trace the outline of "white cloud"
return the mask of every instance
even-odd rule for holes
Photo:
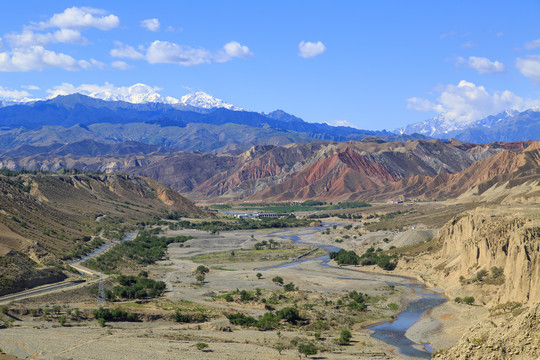
[[[420,111],[434,111],[434,110],[441,113],[442,109],[441,105],[434,104],[434,103],[427,99],[415,97],[414,97],[407,99],[407,108],[410,109]]]
[[[28,90],[40,90],[40,87],[39,87],[35,85],[21,85],[21,88]]]
[[[516,66],[521,73],[535,83],[540,85],[540,55],[531,55],[524,58],[516,58]]]
[[[132,68],[132,66],[123,61],[113,61],[112,63],[111,61],[111,66],[116,69],[121,70],[127,70]]]
[[[175,28],[172,26],[168,26],[165,31],[170,32],[181,32],[183,31],[183,27]]]
[[[298,46],[299,50],[299,56],[305,58],[312,58],[324,53],[326,50],[326,46],[320,41],[319,41],[315,43],[302,41]]]
[[[540,39],[537,39],[530,42],[528,42],[523,46],[527,49],[530,50],[535,49],[540,47]]]
[[[77,60],[69,55],[48,50],[41,46],[34,46],[27,48],[16,48],[11,51],[0,53],[0,72],[21,72],[37,70],[42,70],[46,68],[59,68],[67,70],[77,70],[83,68],[88,68],[97,64],[95,61]]]
[[[224,45],[223,48],[226,54],[232,58],[234,57],[247,59],[253,56],[253,54],[247,46],[244,46],[237,42],[233,41]]]
[[[201,48],[197,49],[189,47],[184,47],[172,42],[162,41],[154,41],[147,50],[146,57],[147,61],[152,64],[161,63],[177,64],[185,66],[190,66],[199,65],[205,63],[210,63],[213,55],[207,50]]]
[[[73,29],[78,29],[97,28],[101,30],[110,30],[119,26],[120,24],[119,18],[114,14],[107,15],[104,10],[87,7],[74,7],[65,9],[62,13],[55,14],[47,21],[34,24],[41,29],[53,27]]]
[[[36,33],[26,28],[22,33],[16,33],[6,34],[5,37],[9,42],[12,47],[28,47],[38,45],[42,46],[51,42],[54,43],[62,43],[85,44],[88,42],[81,34],[79,31],[71,29],[61,29],[51,33]]]
[[[461,124],[469,124],[484,117],[495,114],[508,109],[514,109],[521,110],[539,105],[540,101],[523,99],[509,91],[496,92],[490,93],[482,86],[478,86],[472,83],[462,80],[457,86],[451,84],[442,87],[440,95],[437,99],[437,102],[432,102],[426,99],[416,97],[408,99],[408,108],[421,111],[435,111],[444,115],[445,119]]]
[[[469,41],[467,42],[462,44],[461,47],[464,48],[471,48],[476,47],[476,43],[473,41]]]
[[[88,69],[95,68],[102,69],[106,67],[107,66],[103,63],[94,59],[90,59],[90,61],[85,60],[81,60],[78,62],[80,67],[83,69]]]
[[[482,57],[470,56],[467,60],[462,57],[458,57],[458,64],[464,64],[469,67],[477,71],[478,73],[483,74],[501,73],[506,70],[504,66],[501,62],[497,61],[492,61],[486,58]]]
[[[155,31],[159,31],[160,27],[160,23],[158,19],[154,18],[150,19],[146,19],[142,21],[141,22],[141,26],[145,28],[150,31],[157,32]]]
[[[5,87],[0,86],[0,98],[17,100],[26,97],[30,95],[27,91],[12,90],[4,88]]]
[[[236,58],[241,58],[246,59],[252,57],[253,54],[248,47],[234,41],[225,44],[221,50],[214,52],[201,48],[194,48],[180,45],[175,43],[164,41],[154,41],[146,51],[146,60],[152,64],[162,63],[177,64],[185,66],[193,66],[205,63],[218,62],[226,62]]]
[[[123,44],[120,42],[115,42],[116,48],[115,48],[110,51],[110,55],[113,57],[119,58],[138,59],[143,59],[144,55],[136,50],[131,46]]]

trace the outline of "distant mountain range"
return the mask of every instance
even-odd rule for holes
[[[488,158],[507,149],[518,151],[529,145],[525,143],[480,145],[434,140],[421,140],[405,142],[388,142],[378,139],[366,139],[361,141],[296,143],[283,146],[259,145],[237,155],[181,151],[171,152],[164,148],[133,142],[109,145],[87,140],[59,146],[24,146],[5,152],[0,157],[0,167],[15,169],[34,169],[57,171],[63,168],[75,168],[90,171],[115,172],[141,175],[153,178],[196,200],[226,201],[243,199],[273,201],[314,199],[339,200],[389,198],[398,190],[401,181],[420,176],[430,178],[445,174],[455,174],[469,167],[478,160]]]
[[[486,143],[498,141],[502,141],[506,142],[517,141],[536,140],[540,139],[540,109],[529,109],[524,111],[508,110],[502,112],[470,123],[461,123],[451,121],[443,114],[431,119],[409,125],[404,128],[398,129],[394,132],[401,134],[421,134],[427,136],[443,139],[450,139],[452,138],[467,142],[478,143]]]
[[[130,87],[118,88],[104,86],[100,88],[94,89],[96,91],[85,91],[83,95],[93,98],[108,101],[120,101],[134,104],[159,103],[173,105],[176,109],[198,111],[219,108],[224,108],[237,111],[244,111],[244,109],[225,102],[201,91],[195,92],[176,98],[159,94],[155,88],[142,83],[138,83]],[[0,107],[31,103],[39,101],[43,101],[48,99],[38,99],[22,98],[24,99],[9,101],[4,99],[0,99]],[[67,94],[58,94],[62,96]]]
[[[243,151],[255,145],[280,145],[318,141],[340,141],[359,140],[369,137],[378,137],[388,140],[398,140],[421,139],[427,137],[420,135],[398,135],[385,131],[373,131],[316,123],[310,123],[279,110],[268,114],[247,111],[202,95],[195,95],[189,98],[182,98],[184,102],[173,104],[162,102],[146,102],[147,98],[140,98],[140,103],[121,101],[108,101],[80,94],[73,94],[43,100],[14,104],[0,108],[0,152],[23,145],[46,146],[57,143],[63,144],[88,139],[106,143],[129,141],[135,141],[151,145],[171,147],[177,150],[196,150],[208,152]],[[190,104],[207,107],[196,107]]]

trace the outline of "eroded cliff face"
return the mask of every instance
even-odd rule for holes
[[[435,359],[456,360],[481,360],[494,359],[498,360],[513,359],[519,360],[540,359],[540,348],[538,344],[538,339],[540,335],[540,304],[536,304],[525,310],[520,314],[516,314],[516,310],[505,313],[495,319],[482,322],[474,325],[461,339],[457,345],[447,350],[440,351],[432,357]]]
[[[489,208],[467,214],[446,224],[437,234],[443,247],[438,255],[440,273],[439,277],[455,283],[460,281],[460,277],[467,279],[473,279],[480,269],[490,271],[494,267],[502,268],[504,272],[504,280],[492,301],[498,302],[517,301],[525,303],[540,301],[540,224],[531,218],[527,218],[525,214],[499,215],[490,214]],[[482,286],[481,282],[477,283],[473,286]]]

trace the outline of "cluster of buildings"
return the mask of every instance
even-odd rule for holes
[[[269,212],[270,213],[263,212],[254,211],[250,212],[238,213],[234,214],[235,219],[236,218],[251,219],[263,219],[274,218],[278,218],[281,216],[277,214]]]

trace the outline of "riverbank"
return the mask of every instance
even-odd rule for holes
[[[299,255],[291,255],[294,265],[283,266],[285,261],[279,257],[281,250],[253,251],[254,243],[272,239],[278,243],[278,247],[292,253],[305,254],[311,245],[294,244],[293,238],[310,244],[320,238],[319,228],[304,229],[289,229],[279,232],[269,230],[224,232],[214,235],[194,230],[174,231],[170,235],[190,235],[195,237],[181,246],[175,243],[169,247],[168,258],[146,268],[151,278],[166,281],[168,291],[163,298],[148,302],[116,304],[126,310],[141,313],[145,320],[141,323],[110,323],[104,328],[98,327],[94,319],[75,322],[68,319],[69,330],[46,318],[25,316],[14,328],[2,330],[2,339],[15,341],[23,347],[12,348],[13,343],[5,343],[0,338],[0,345],[23,358],[39,352],[42,359],[97,359],[106,352],[112,360],[120,360],[130,353],[136,358],[170,359],[177,358],[178,354],[192,359],[251,359],[255,356],[270,359],[294,359],[298,357],[296,342],[314,341],[321,355],[327,359],[412,359],[400,354],[398,348],[372,337],[370,327],[377,322],[388,322],[413,301],[418,291],[410,288],[415,280],[387,275],[348,271],[344,268],[324,266],[328,257],[293,261]],[[224,300],[225,294],[234,294],[235,289],[261,293],[260,298],[273,298],[277,303],[272,307],[296,306],[312,326],[290,326],[268,331],[260,331],[230,324],[224,315],[237,312],[256,317],[267,313],[266,304],[257,300],[228,302]],[[26,309],[59,305],[90,311],[95,309],[95,297],[89,289],[85,298],[80,289],[77,296],[71,291],[26,300],[23,305]],[[352,290],[369,295],[368,311],[350,311],[347,307],[338,305],[338,299],[344,301]],[[209,319],[201,324],[178,324],[169,319],[175,308],[187,314],[201,313]],[[205,264],[209,269],[202,284],[195,279],[194,271],[200,264],[194,259],[207,259]],[[351,345],[341,347],[336,341],[342,329],[350,329],[352,336]],[[286,293],[282,286],[271,280],[282,276],[284,284],[293,283],[298,290]],[[208,352],[199,351],[195,345],[198,341],[209,345]],[[276,348],[280,343],[285,347],[280,354]],[[230,256],[207,256],[207,254],[230,254]],[[423,351],[419,339],[416,351]],[[99,352],[91,353],[91,348],[100,348]],[[76,299],[77,303],[70,304],[67,299]],[[314,326],[321,319],[320,329]],[[160,320],[150,320],[160,314]],[[424,351],[420,359],[428,356]],[[23,348],[33,351],[24,353]]]

